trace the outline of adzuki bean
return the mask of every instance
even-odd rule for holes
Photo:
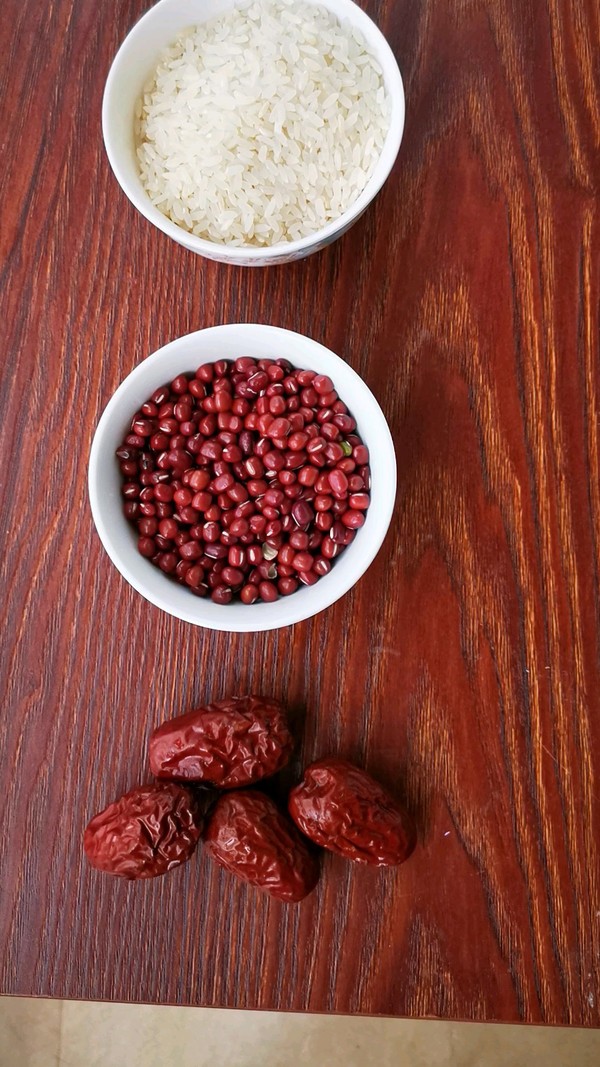
[[[180,374],[153,394],[133,415],[129,431],[116,454],[123,480],[123,512],[138,534],[138,552],[195,596],[210,596],[215,603],[273,601],[319,580],[364,524],[370,500],[369,452],[356,431],[356,424],[328,376],[306,369],[295,369],[284,359],[273,361],[242,357],[234,361],[221,360],[200,366],[194,375]]]

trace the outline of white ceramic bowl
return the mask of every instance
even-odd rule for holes
[[[336,240],[356,222],[382,187],[390,172],[397,156],[403,132],[405,107],[402,79],[396,60],[385,38],[371,19],[351,0],[319,0],[322,4],[341,19],[347,19],[361,31],[381,65],[387,90],[392,103],[390,126],[379,161],[366,187],[351,207],[337,219],[310,236],[291,242],[284,242],[268,247],[233,247],[199,238],[173,223],[152,204],[139,177],[134,140],[134,115],[136,102],[164,50],[184,29],[224,13],[234,7],[234,0],[161,0],[142,17],[129,33],[118,52],[110,70],[105,89],[102,114],[103,136],[110,164],[121,187],[135,207],[154,225],[185,247],[210,259],[237,265],[261,266],[288,262],[305,257]]]
[[[180,337],[146,358],[119,386],[102,414],[92,444],[89,465],[89,493],[94,522],[107,553],[126,580],[151,603],[182,620],[213,629],[240,632],[268,630],[290,625],[315,615],[343,596],[365,572],[382,544],[392,516],[396,489],[396,463],[392,439],[384,416],[371,391],[351,367],[331,351],[308,337],[272,326],[246,323],[217,326]],[[202,363],[225,358],[234,359],[244,354],[257,358],[287,358],[296,367],[313,369],[331,377],[341,398],[357,420],[358,431],[370,450],[372,477],[371,501],[364,526],[359,529],[354,540],[335,561],[330,572],[314,585],[271,603],[217,605],[209,599],[197,598],[137,553],[137,536],[122,513],[121,476],[114,455],[128,429],[132,415],[154,390],[174,378],[178,373],[194,371]]]

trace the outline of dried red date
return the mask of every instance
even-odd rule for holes
[[[84,833],[84,850],[90,864],[99,870],[130,879],[150,878],[161,875],[187,861],[193,853],[200,838],[206,805],[188,789],[172,782],[136,787],[91,819]]]
[[[416,832],[412,818],[384,789],[363,770],[341,759],[331,758],[317,761],[305,769],[303,781],[290,793],[289,804],[290,814],[303,833],[318,845],[356,862],[382,866],[402,864],[410,855],[416,844]]]
[[[316,885],[319,873],[317,863],[293,825],[268,796],[256,791],[241,791],[221,796],[213,809],[204,834],[205,850],[221,865],[236,876],[280,900],[296,903],[309,894]]]
[[[278,701],[256,696],[234,697],[210,704],[164,723],[155,730],[150,738],[149,753],[152,773],[160,778],[207,782],[220,788],[234,788],[249,785],[275,773],[287,763],[294,744],[281,705]]]

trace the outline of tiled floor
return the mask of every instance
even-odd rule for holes
[[[0,998],[0,1067],[210,1067],[372,1067],[539,1067],[596,1067],[600,1062],[600,1031],[389,1020],[137,1006]]]

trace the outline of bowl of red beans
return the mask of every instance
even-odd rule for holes
[[[146,358],[119,386],[101,416],[92,445],[89,467],[89,493],[94,522],[107,554],[126,580],[151,603],[180,619],[203,627],[233,632],[270,630],[305,620],[332,605],[360,579],[381,547],[392,517],[396,490],[396,462],[391,434],[381,408],[362,378],[339,356],[305,335],[266,325],[244,323],[211,327],[176,339]]]

